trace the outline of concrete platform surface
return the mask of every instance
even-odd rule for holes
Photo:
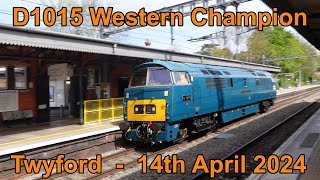
[[[278,155],[276,156],[280,157],[285,154],[292,155],[294,163],[300,155],[305,155],[305,163],[307,167],[306,173],[301,173],[298,171],[294,170],[292,174],[279,174],[281,173],[271,174],[270,173],[259,175],[261,174],[253,174],[247,179],[254,180],[279,180],[277,179],[292,180],[300,179],[307,180],[320,180],[320,108],[315,114],[292,135],[288,138],[286,142],[281,145],[273,154]],[[285,163],[280,163],[281,168]]]
[[[316,87],[319,87],[320,85],[308,85],[304,86],[297,87],[286,89],[277,90],[277,95],[281,95],[294,92],[303,90]]]
[[[23,151],[54,144],[73,140],[91,136],[100,134],[115,131],[120,129],[118,125],[123,119],[117,119],[119,120],[106,121],[98,123],[94,123],[86,125],[80,126],[82,125],[75,124],[57,127],[53,127],[47,126],[45,128],[32,131],[24,132],[20,132],[23,130],[15,130],[19,133],[15,133],[6,135],[1,135],[0,140],[0,156],[14,153]],[[34,127],[37,129],[37,126]]]

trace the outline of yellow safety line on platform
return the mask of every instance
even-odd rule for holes
[[[54,136],[61,135],[69,134],[75,132],[87,131],[88,129],[92,129],[105,126],[106,125],[113,125],[115,124],[107,123],[102,125],[101,125],[88,128],[76,130],[65,132],[58,133],[54,134],[46,135],[38,137],[31,138],[27,139],[19,140],[11,142],[5,143],[0,144],[0,148],[2,146],[13,144],[16,144],[17,143],[30,141],[39,139],[46,138]]]

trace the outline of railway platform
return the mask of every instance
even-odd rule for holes
[[[28,125],[8,128],[6,127],[0,127],[0,156],[7,155],[33,149],[47,146],[79,139],[100,134],[112,132],[119,130],[118,124],[123,121],[120,119],[116,119],[116,120],[92,123],[85,125],[79,125],[75,122],[79,121],[76,119],[67,119],[69,120],[54,121],[44,124]],[[298,91],[305,91],[316,86],[305,86],[297,88],[286,89],[280,90],[277,93],[278,96],[290,95]]]
[[[279,157],[285,154],[291,155],[295,163],[297,158],[301,155],[305,155],[305,164],[307,168],[304,174],[294,170],[292,174],[282,174],[278,173],[274,174],[266,173],[268,174],[253,174],[247,179],[254,180],[268,180],[285,179],[292,180],[296,179],[303,180],[318,180],[320,176],[320,108],[315,114],[292,135],[273,153]]]
[[[51,123],[42,125],[42,124],[25,127],[13,127],[9,129],[4,127],[0,128],[0,156],[7,155],[24,151],[56,144],[75,140],[100,134],[107,133],[119,130],[118,124],[123,120],[119,119],[102,122],[93,123],[81,126],[72,121],[79,121],[75,119],[69,119],[67,120],[55,121]]]

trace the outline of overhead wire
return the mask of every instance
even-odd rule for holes
[[[46,7],[50,7],[49,5],[41,3],[34,2],[27,0],[19,0],[21,1],[37,5],[45,6]],[[155,29],[148,27],[144,27],[147,29],[151,29],[149,30],[156,31],[166,33],[171,34],[171,32],[161,30]],[[190,38],[191,36],[184,35],[175,33],[172,34],[183,37],[187,37]],[[89,14],[83,13],[83,15],[90,17],[91,17]],[[69,9],[68,12],[71,12]]]
[[[159,38],[168,39],[172,38],[170,37],[164,37],[159,35],[149,34],[137,32],[130,32],[130,33],[143,35],[146,36],[151,36]],[[30,0],[19,0],[28,3],[29,3],[46,7],[51,7],[48,5],[43,3],[28,1]],[[154,41],[153,39],[153,42],[167,45],[172,46],[183,47],[191,49],[189,48],[191,47],[187,47],[183,45],[174,45],[158,41]],[[171,32],[161,30],[147,27],[146,28],[150,30],[155,31],[171,34]],[[98,31],[100,30],[86,27],[74,27],[76,28],[90,30],[94,31]],[[172,34],[182,37],[186,37],[190,38],[192,36],[183,35],[175,33]],[[122,34],[122,36],[138,39],[143,39],[138,37],[133,36],[125,35]],[[186,43],[186,41],[175,38],[175,42],[179,42]],[[0,13],[10,15],[14,15],[11,13],[0,12]],[[90,16],[87,14],[82,14],[88,16]],[[32,16],[31,19],[34,19]],[[9,12],[8,10],[7,12]],[[68,19],[70,19],[69,17]]]
[[[190,49],[191,49],[193,48],[189,47],[190,46],[178,45],[171,45],[171,44],[159,41],[152,40],[153,43],[163,44],[165,45],[177,47],[182,47]],[[123,34],[122,36],[131,38],[136,39],[142,40],[146,40],[145,38],[137,37],[129,35]],[[74,27],[76,28],[89,30],[96,31],[96,32],[100,30],[96,29],[94,29],[86,27]],[[8,13],[2,12],[0,10],[0,14],[13,15],[12,13]],[[42,29],[39,27],[29,27],[27,28],[38,29]],[[1,24],[12,26],[12,24],[4,23],[0,23]],[[145,35],[145,34],[140,33],[140,34]],[[194,50],[195,50],[197,49],[193,49]]]

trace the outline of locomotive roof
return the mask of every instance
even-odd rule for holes
[[[266,75],[266,76],[270,76],[272,75],[268,72],[259,70],[252,70],[237,68],[226,67],[220,66],[216,66],[201,64],[185,63],[170,61],[153,60],[153,61],[142,64],[136,67],[136,69],[137,69],[149,66],[161,66],[166,68],[172,71],[186,71],[190,73],[199,73],[203,74],[201,70],[206,70],[221,71],[221,72],[225,71],[229,72],[231,76],[244,75],[252,76],[257,77],[251,73],[262,73]]]

